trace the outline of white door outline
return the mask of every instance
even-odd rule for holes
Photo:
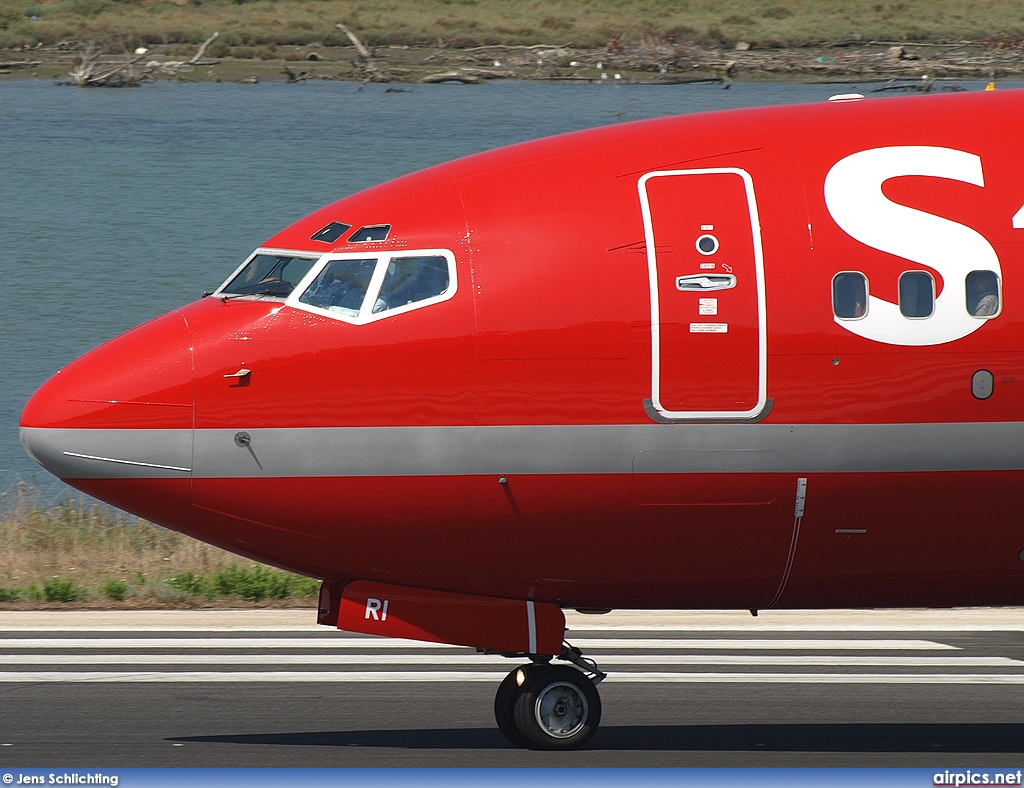
[[[669,170],[653,171],[642,176],[638,183],[647,252],[651,310],[652,352],[652,406],[662,418],[675,421],[710,420],[748,420],[760,414],[767,404],[766,381],[767,351],[766,308],[763,257],[759,220],[752,178],[743,168],[714,168]],[[758,397],[756,406],[746,411],[671,411],[662,406],[660,398],[660,353],[661,337],[655,237],[646,185],[649,180],[659,177],[734,173],[743,180],[748,206],[755,262],[758,318]]]

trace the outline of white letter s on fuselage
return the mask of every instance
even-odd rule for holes
[[[946,178],[984,187],[984,180],[979,156],[948,148],[922,146],[897,146],[865,150],[843,158],[832,167],[824,181],[824,200],[834,221],[850,236],[868,246],[932,268],[942,276],[943,290],[936,300],[933,314],[927,319],[908,319],[902,315],[898,305],[869,295],[867,315],[859,321],[835,321],[845,329],[870,340],[896,345],[913,346],[934,345],[954,341],[974,332],[986,322],[967,313],[965,281],[968,272],[985,269],[1001,276],[999,259],[990,243],[979,232],[953,221],[891,202],[882,192],[882,184],[890,178],[914,175]],[[894,271],[897,278],[902,271]]]

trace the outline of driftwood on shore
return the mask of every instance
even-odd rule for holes
[[[416,80],[424,84],[450,82],[459,82],[465,84],[485,84],[489,80],[515,78],[516,72],[509,70],[461,68],[456,70],[427,75]]]
[[[103,52],[92,42],[77,42],[77,46],[80,62],[70,74],[73,84],[79,87],[132,87],[151,80],[160,72],[174,74],[179,69],[191,69],[199,65],[211,65],[220,61],[203,61],[202,57],[208,48],[218,37],[219,33],[215,31],[199,48],[193,57],[185,61],[149,61],[141,71],[136,72],[135,65],[153,54],[147,49],[141,49],[124,61],[112,63],[99,61]]]
[[[914,44],[896,41],[854,41],[818,42],[812,46],[758,48],[740,41],[731,47],[709,47],[690,42],[670,42],[648,37],[629,39],[625,37],[599,49],[578,49],[568,45],[505,46],[492,45],[459,49],[441,46],[425,60],[464,69],[483,64],[513,70],[520,79],[604,79],[609,72],[629,72],[630,80],[659,84],[677,83],[700,75],[714,77],[776,78],[782,75],[804,79],[857,79],[862,80],[958,78],[990,79],[1024,74],[1024,47],[981,41],[957,41]],[[650,72],[659,76],[647,79],[636,72]]]
[[[450,71],[441,73],[428,75],[419,79],[418,82],[424,84],[451,82],[458,82],[464,84],[486,84],[487,80],[483,77],[472,75],[462,71]]]
[[[499,79],[570,81],[597,81],[621,84],[675,84],[735,79],[891,82],[881,90],[933,90],[953,88],[935,80],[995,78],[1024,75],[1024,47],[1019,40],[925,42],[918,44],[895,41],[834,41],[799,47],[761,47],[743,42],[717,47],[690,41],[661,40],[648,36],[622,36],[599,48],[575,48],[571,43],[522,45],[493,44],[456,48],[439,39],[433,52],[395,45],[379,51],[367,46],[346,24],[338,23],[332,26],[345,35],[353,50],[341,46],[338,53],[288,53],[282,60],[302,59],[323,64],[299,72],[296,66],[276,65],[291,84],[311,80],[357,80],[367,83],[407,82],[480,84]],[[73,85],[110,87],[129,86],[220,62],[202,59],[219,34],[213,33],[188,60],[155,59],[141,48],[120,58],[102,54],[93,42],[66,41],[46,49],[77,52],[81,61],[71,75]],[[18,61],[0,67],[19,68],[36,64]],[[345,63],[349,50],[356,55]]]
[[[373,57],[363,44],[358,37],[343,24],[339,23],[334,26],[347,37],[356,50],[359,56],[364,62],[366,70],[371,77],[376,77],[380,75],[380,71],[374,61]]]
[[[100,63],[101,50],[92,42],[85,42],[78,51],[80,62],[70,74],[73,84],[79,87],[120,87],[138,85],[139,81],[132,71],[132,66],[144,58],[145,54],[139,55],[124,62],[113,65]]]
[[[194,56],[188,60],[184,61],[152,61],[146,64],[146,73],[151,73],[161,70],[170,70],[198,66],[196,65],[212,64],[219,61],[203,61],[202,58],[208,48],[219,36],[219,32],[215,32],[201,45]]]

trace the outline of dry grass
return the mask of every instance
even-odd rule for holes
[[[668,42],[730,46],[740,40],[759,46],[791,46],[851,40],[919,41],[984,40],[1016,44],[1024,32],[1024,6],[1017,0],[907,0],[898,3],[869,0],[548,0],[366,0],[357,3],[340,0],[52,0],[45,2],[0,0],[0,46],[30,46],[72,40],[93,40],[109,47],[198,44],[214,31],[222,32],[213,57],[239,56],[238,49],[279,45],[348,45],[334,24],[343,21],[369,45],[435,45],[440,40],[449,46],[464,47],[485,44],[571,44],[578,48],[598,47],[626,39],[656,38]]]
[[[254,578],[288,596],[307,597],[316,590],[316,582],[263,567],[247,566],[237,556],[86,499],[69,497],[58,505],[46,505],[37,491],[22,482],[0,495],[0,602],[35,601],[62,601],[61,597],[74,596],[77,601],[92,600],[163,603],[170,604],[214,598],[238,596],[256,601],[276,593],[251,589]],[[250,584],[243,589],[240,580]]]

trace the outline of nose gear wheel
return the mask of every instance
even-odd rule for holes
[[[581,692],[574,683],[561,681],[550,684],[537,694],[534,704],[534,709],[536,722],[547,735],[559,739],[566,739],[577,733],[587,721],[589,709],[585,693]]]
[[[601,716],[601,701],[593,679],[575,667],[537,662],[514,669],[507,675],[499,687],[495,700],[495,716],[500,730],[513,743],[519,746],[545,750],[571,750],[583,746],[597,730]]]

